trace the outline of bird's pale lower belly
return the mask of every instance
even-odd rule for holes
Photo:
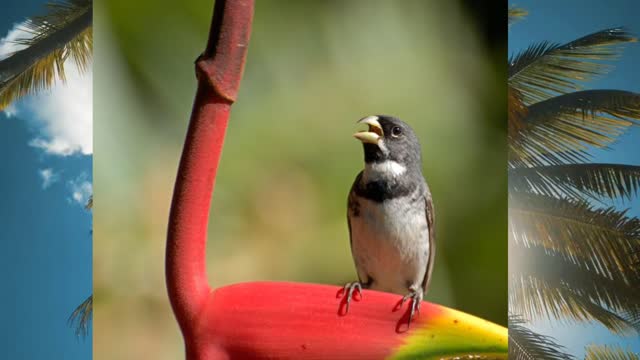
[[[394,204],[384,204],[370,203],[361,205],[360,217],[351,218],[352,246],[354,258],[360,279],[365,282],[372,279],[371,289],[402,294],[406,294],[410,286],[420,286],[424,278],[427,266],[428,254],[428,230],[424,213],[402,209],[394,208]]]

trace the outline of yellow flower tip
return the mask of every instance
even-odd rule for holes
[[[462,359],[470,358],[477,359],[508,359],[508,329],[480,318],[452,309],[445,308],[441,313],[428,319],[421,319],[407,337],[405,341],[390,358],[395,359]]]

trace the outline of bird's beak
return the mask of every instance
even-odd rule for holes
[[[358,121],[358,124],[363,123],[368,125],[368,131],[361,131],[354,134],[354,137],[364,143],[378,144],[379,140],[383,137],[383,132],[382,127],[378,120],[378,116],[368,116]]]

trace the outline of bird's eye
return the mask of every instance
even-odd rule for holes
[[[392,128],[391,135],[394,137],[399,137],[402,133],[402,129],[399,127],[397,126]]]

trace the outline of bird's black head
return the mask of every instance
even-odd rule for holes
[[[395,117],[384,115],[377,115],[363,118],[358,123],[367,124],[369,127],[367,131],[359,132],[353,135],[364,144],[365,163],[380,163],[391,160],[408,168],[421,169],[421,149],[419,141],[412,128],[407,124]]]

